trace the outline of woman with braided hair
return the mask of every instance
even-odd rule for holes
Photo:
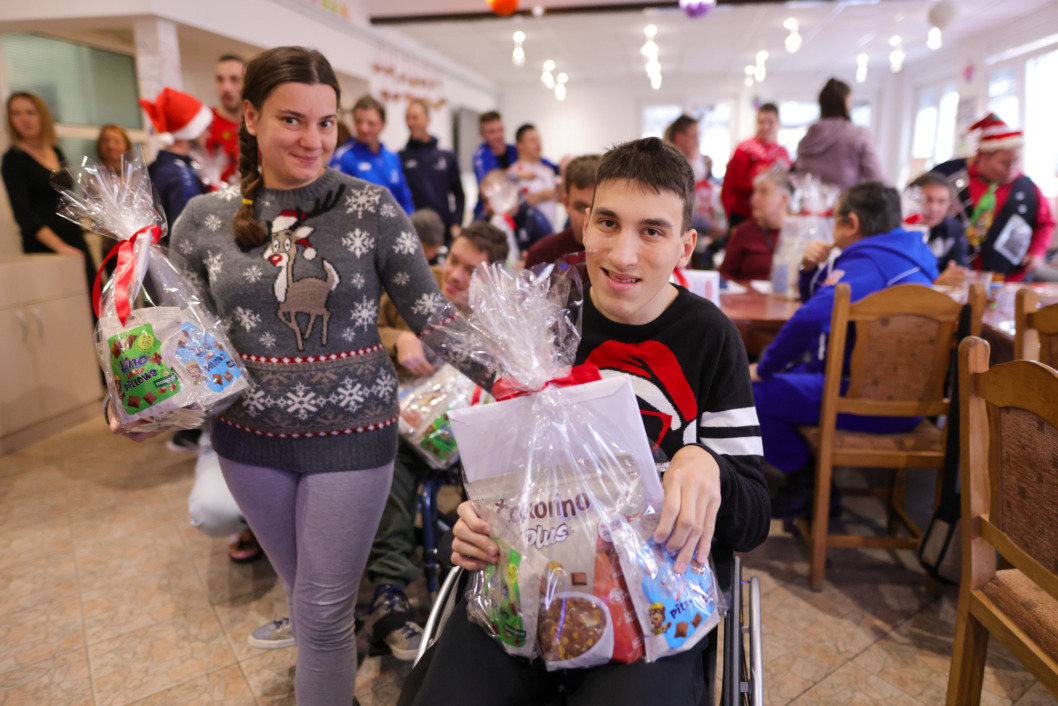
[[[262,53],[247,65],[243,90],[244,123],[240,126],[240,184],[192,200],[172,228],[171,250],[192,276],[200,278],[219,315],[230,323],[230,338],[257,385],[253,391],[213,420],[212,441],[229,488],[287,588],[292,632],[298,648],[295,688],[299,705],[353,704],[356,663],[354,608],[357,590],[390,485],[397,442],[396,374],[376,329],[379,300],[384,290],[417,333],[444,303],[408,218],[386,189],[327,168],[336,144],[340,87],[328,61],[319,52],[299,47],[279,47]]]

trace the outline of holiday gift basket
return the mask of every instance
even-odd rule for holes
[[[136,432],[193,428],[202,424],[206,417],[230,404],[250,386],[246,371],[217,318],[209,311],[198,288],[174,266],[163,243],[167,232],[166,220],[155,203],[147,169],[139,156],[124,161],[117,172],[86,157],[79,168],[68,170],[51,181],[61,195],[59,213],[71,221],[117,241],[101,268],[91,295],[98,322],[96,328],[97,353],[118,419],[126,430],[134,421]],[[100,287],[107,262],[116,260],[115,270],[105,286]]]
[[[723,607],[715,576],[708,564],[677,574],[672,556],[653,541],[663,499],[662,486],[631,383],[624,375],[603,376],[595,366],[572,366],[581,334],[570,308],[571,281],[551,267],[514,273],[496,266],[477,269],[469,287],[469,310],[423,336],[430,346],[494,368],[498,378],[491,389],[498,402],[447,413],[461,454],[466,491],[501,549],[499,562],[475,574],[468,589],[468,614],[510,654],[543,660],[549,670],[585,667],[611,662],[651,661],[696,645],[719,621]]]

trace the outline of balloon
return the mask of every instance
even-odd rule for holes
[[[694,18],[707,15],[716,4],[716,0],[680,0],[680,6],[689,17]]]
[[[510,15],[517,10],[518,0],[488,0],[490,7],[496,15],[506,16]]]

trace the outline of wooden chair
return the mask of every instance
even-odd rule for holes
[[[904,510],[906,492],[905,473],[908,468],[941,470],[945,453],[944,433],[926,419],[909,433],[877,434],[836,429],[837,414],[903,417],[935,417],[948,414],[950,401],[945,395],[946,380],[955,348],[961,305],[944,294],[921,285],[898,285],[875,293],[852,305],[847,282],[836,286],[819,427],[800,428],[818,460],[811,525],[802,520],[797,523],[810,545],[810,584],[816,591],[822,588],[827,547],[852,547],[916,549],[922,533]],[[832,472],[835,465],[897,469],[888,492],[888,524],[886,537],[830,534],[828,526]],[[980,331],[984,308],[984,288],[978,285],[970,289],[971,331]],[[844,352],[850,326],[856,331],[846,392],[842,393]],[[911,537],[897,537],[900,526],[906,527]]]
[[[962,576],[947,700],[948,706],[977,706],[980,701],[989,632],[998,639],[1057,697],[1058,693],[1058,459],[1058,372],[1037,362],[1017,360],[988,369],[989,345],[979,338],[969,338],[960,345],[960,385],[962,484]],[[1013,568],[997,568],[996,552]]]
[[[1038,310],[1039,294],[1030,288],[1022,288],[1016,292],[1014,354],[1016,360],[1037,360],[1053,368],[1058,368],[1058,304],[1053,304]]]

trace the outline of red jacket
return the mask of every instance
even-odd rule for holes
[[[753,188],[753,178],[775,164],[785,169],[790,167],[791,161],[786,149],[777,143],[765,144],[756,137],[744,141],[737,146],[726,168],[721,194],[721,201],[729,219],[733,213],[748,218],[751,214],[749,202]]]

